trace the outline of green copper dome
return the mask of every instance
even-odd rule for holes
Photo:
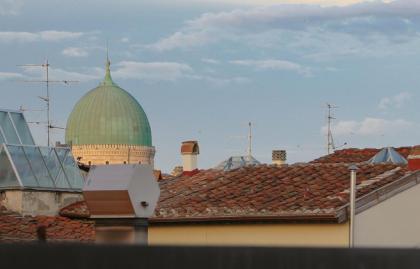
[[[105,77],[98,87],[94,88],[86,94],[78,101],[70,115],[67,123],[65,139],[67,144],[76,145],[93,145],[116,144],[148,146],[152,146],[151,129],[146,114],[135,98],[112,81],[110,70],[110,62],[107,60]]]

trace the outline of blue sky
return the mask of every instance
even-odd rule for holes
[[[333,133],[337,146],[348,143],[348,147],[376,147],[420,144],[420,123],[418,110],[420,79],[420,3],[416,0],[376,1],[349,0],[325,1],[276,1],[272,0],[258,1],[259,6],[248,0],[212,1],[139,1],[130,0],[114,1],[50,1],[0,0],[0,88],[1,92],[0,107],[17,109],[21,106],[30,110],[43,109],[43,103],[36,97],[45,94],[41,85],[18,82],[27,79],[40,79],[40,69],[18,67],[19,63],[42,63],[47,57],[51,64],[52,79],[80,80],[72,86],[57,85],[52,88],[53,125],[65,126],[68,115],[79,98],[102,80],[107,39],[109,43],[113,78],[122,87],[136,97],[148,115],[153,135],[153,144],[157,147],[156,166],[166,171],[181,163],[179,152],[181,140],[198,139],[202,150],[199,161],[201,168],[211,167],[230,156],[245,154],[247,145],[247,124],[250,120],[254,126],[253,153],[261,162],[271,162],[271,149],[287,149],[290,163],[310,160],[325,153],[325,118],[327,101],[336,105]],[[32,123],[31,127],[39,144],[45,144],[45,128]],[[43,111],[26,111],[28,121],[43,121]],[[53,139],[63,141],[64,131],[54,130]]]

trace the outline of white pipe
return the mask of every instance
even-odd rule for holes
[[[352,248],[354,247],[354,242],[355,222],[355,210],[356,190],[356,175],[357,167],[354,165],[349,168],[350,170],[350,217],[349,221],[350,221],[349,242],[349,247]]]

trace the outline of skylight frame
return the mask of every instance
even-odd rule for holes
[[[65,158],[61,161],[57,153],[57,148],[53,147],[46,147],[34,145],[30,145],[10,144],[2,143],[0,145],[0,149],[5,151],[10,163],[12,169],[19,184],[19,189],[38,190],[56,191],[75,192],[81,192],[84,184],[84,179],[77,166],[73,167],[77,172],[79,178],[82,184],[78,187],[71,183],[76,181],[70,181],[68,177],[64,163],[68,158],[73,158],[70,148],[59,148],[67,151]],[[10,152],[9,146],[12,147],[18,147],[22,149],[23,155],[29,168],[32,175],[37,182],[37,186],[29,186],[24,183],[17,167],[16,168],[15,160]],[[30,159],[27,155],[25,148],[29,148],[29,147],[37,149],[42,160],[43,165],[43,169],[48,172],[48,178],[45,179],[52,182],[53,187],[46,187],[40,186],[40,180],[37,175],[39,175],[38,172],[33,169]],[[52,153],[58,161],[59,167],[59,171],[56,177],[53,176],[41,151],[41,148],[45,148],[51,151]],[[57,187],[57,179],[62,172],[65,180],[69,188]],[[16,189],[15,185],[10,187],[0,187],[0,190],[9,189]]]
[[[25,115],[21,112],[23,111],[16,110],[4,109],[0,109],[0,113],[3,113],[2,112],[6,114],[8,119],[11,123],[13,128],[13,130],[18,139],[19,143],[22,145],[35,145],[35,141],[30,131]],[[21,136],[22,134],[19,133],[16,123],[11,114],[11,113],[15,113],[20,115],[23,119],[23,123],[28,132],[27,135],[29,135],[30,139],[32,143],[31,144],[27,144],[23,143],[23,140]],[[8,141],[8,136],[7,138],[6,133],[0,123],[0,133],[2,136],[5,144],[14,144],[9,142],[11,142],[12,141]]]

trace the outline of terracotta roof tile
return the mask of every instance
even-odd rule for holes
[[[38,227],[43,226],[46,228],[46,236],[48,241],[69,241],[92,242],[95,238],[95,232],[94,223],[90,221],[72,220],[66,217],[54,216],[39,216],[35,217],[14,215],[0,215],[0,242],[22,242],[37,241],[37,234],[36,232]]]
[[[378,153],[382,149],[370,148],[360,149],[352,148],[347,149],[338,150],[333,153],[314,160],[310,163],[357,163],[366,162]],[[397,152],[401,154],[406,160],[412,148],[413,147],[398,147],[400,148],[395,148]]]
[[[90,213],[86,203],[85,201],[79,201],[62,208],[59,213],[61,215],[60,216],[72,218],[88,218],[90,217]]]
[[[229,219],[284,217],[291,216],[304,218],[314,216],[334,215],[337,209],[348,203],[349,175],[348,164],[301,164],[282,167],[262,165],[251,167],[246,167],[231,171],[209,170],[201,171],[197,174],[190,177],[179,177],[166,180],[160,182],[161,194],[155,214],[151,221],[156,222],[209,219]],[[393,164],[360,164],[358,172],[358,197],[387,184],[401,178],[408,173],[405,167],[400,167]]]

